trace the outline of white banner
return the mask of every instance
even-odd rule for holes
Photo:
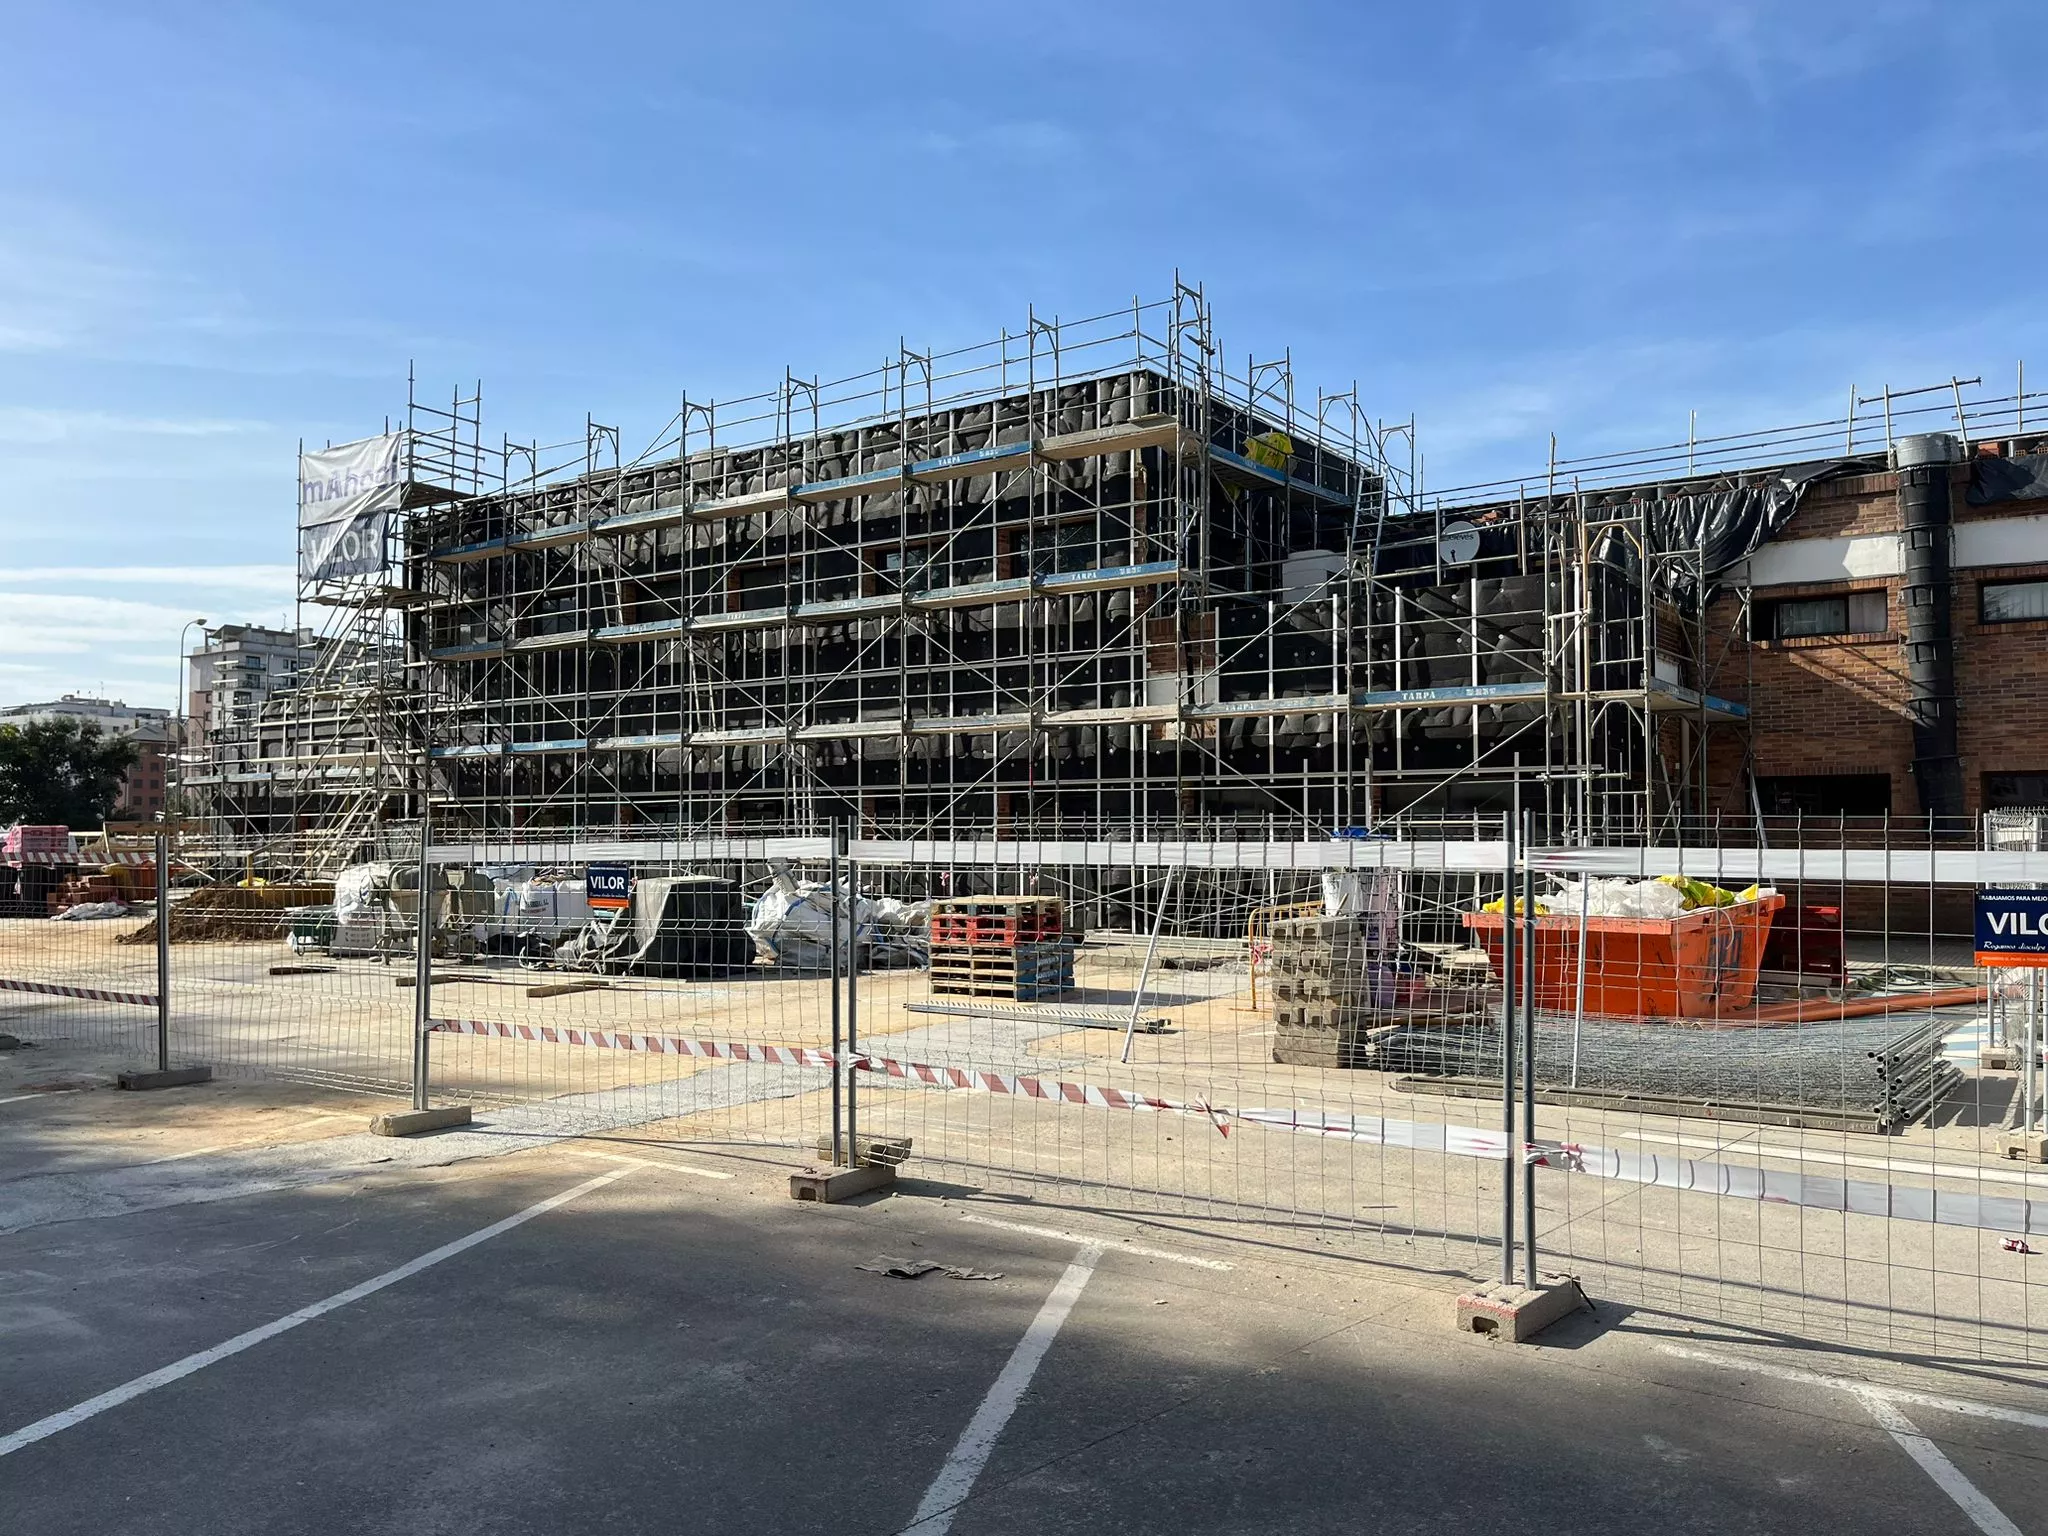
[[[300,455],[299,567],[302,580],[321,581],[354,575],[377,574],[383,570],[387,513],[402,505],[407,469],[404,433],[394,433]]]

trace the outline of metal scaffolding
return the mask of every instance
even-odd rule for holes
[[[1717,603],[1704,551],[1673,533],[1672,505],[1765,482],[1802,457],[1854,458],[1859,418],[1800,426],[1549,464],[1540,479],[1424,494],[1414,424],[1371,419],[1353,390],[1298,399],[1291,356],[1226,365],[1203,290],[1176,280],[1170,297],[1071,322],[1028,314],[1023,329],[951,353],[898,349],[877,368],[837,380],[797,377],[737,402],[684,399],[658,441],[629,459],[619,429],[589,420],[569,443],[483,443],[480,388],[434,407],[407,389],[409,484],[380,575],[303,583],[301,606],[328,615],[302,676],[254,724],[212,740],[193,789],[222,849],[275,850],[279,865],[332,870],[427,808],[451,835],[526,831],[814,833],[842,819],[883,837],[1181,836],[1331,837],[1375,824],[1498,814],[1516,792],[1561,835],[1649,839],[1740,801],[1747,780],[1747,593]],[[1964,437],[2024,422],[2024,397],[1966,402],[1955,380],[1954,419]],[[1885,394],[1885,434],[1947,407]]]
[[[900,353],[874,372],[831,383],[787,374],[779,390],[737,403],[683,403],[674,437],[630,465],[595,428],[581,473],[553,483],[535,477],[413,520],[405,553],[409,651],[424,679],[420,707],[439,815],[476,830],[544,826],[817,830],[836,816],[910,836],[998,830],[1161,832],[1216,818],[1329,829],[1366,821],[1369,768],[1345,727],[1348,660],[1343,634],[1362,530],[1383,518],[1388,479],[1379,433],[1344,395],[1298,409],[1288,362],[1224,368],[1202,291],[1178,283],[1171,299],[1073,323],[1030,316],[1024,331],[951,354]],[[1233,724],[1264,720],[1261,750],[1241,750]],[[1314,550],[1328,557],[1291,585],[1287,562]]]

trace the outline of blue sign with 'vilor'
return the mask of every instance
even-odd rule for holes
[[[632,873],[628,866],[592,864],[586,868],[586,895],[589,906],[598,910],[622,910],[630,905]]]
[[[2048,889],[2015,889],[1987,888],[1977,894],[1975,911],[1975,940],[1976,960],[1979,965],[2048,967]]]

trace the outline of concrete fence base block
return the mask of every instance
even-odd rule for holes
[[[414,1135],[469,1124],[472,1119],[472,1107],[467,1105],[452,1105],[436,1108],[381,1114],[372,1119],[370,1129],[373,1134],[397,1137]]]
[[[1511,1282],[1496,1282],[1456,1298],[1456,1318],[1458,1330],[1504,1338],[1511,1342],[1524,1342],[1565,1317],[1590,1305],[1575,1279],[1546,1280],[1535,1289]]]
[[[913,1141],[910,1137],[878,1137],[858,1136],[851,1148],[851,1163],[855,1166],[874,1164],[898,1167],[907,1160],[911,1152]],[[829,1133],[816,1137],[816,1147],[819,1158],[829,1160],[833,1154],[833,1140]]]
[[[790,1176],[790,1195],[795,1200],[831,1203],[892,1186],[897,1178],[895,1166],[877,1162],[850,1168],[814,1168],[795,1171]]]
[[[1979,1069],[1985,1071],[2011,1072],[2018,1068],[2018,1052],[2011,1047],[1987,1047],[1981,1050],[1979,1057]]]
[[[2040,1132],[2015,1131],[2006,1133],[2003,1142],[2003,1153],[2007,1159],[2035,1163],[2048,1163],[2048,1135]]]
[[[117,1075],[118,1088],[128,1090],[154,1090],[205,1083],[213,1079],[210,1066],[190,1066],[160,1070],[123,1071]]]

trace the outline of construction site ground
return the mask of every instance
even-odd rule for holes
[[[1452,1331],[1452,1277],[1404,1272],[1320,1245],[1277,1212],[1220,1227],[1171,1215],[1056,1209],[917,1170],[892,1194],[827,1208],[788,1198],[789,1148],[674,1139],[659,1127],[542,1140],[469,1131],[405,1142],[362,1134],[383,1100],[291,1083],[230,1081],[148,1096],[108,1090],[104,1047],[55,1040],[5,1057],[0,1126],[0,1285],[9,1347],[0,1360],[0,1457],[10,1528],[40,1532],[621,1531],[931,1532],[1464,1530],[1490,1532],[1970,1531],[1985,1508],[2026,1526],[2048,1495],[2048,1420],[2024,1371],[1907,1362],[1878,1349],[1789,1349],[1765,1335],[1603,1303],[1520,1348]],[[1000,1278],[891,1277],[858,1267],[886,1257],[925,1260]]]
[[[1168,1027],[1136,1036],[1127,1065],[1119,1030],[1063,1027],[1035,1018],[963,1018],[910,1011],[930,999],[928,977],[914,970],[868,972],[859,981],[860,1049],[877,1057],[1149,1094],[1194,1107],[1180,1113],[1144,1113],[1007,1094],[945,1090],[877,1071],[858,1074],[858,1130],[912,1139],[917,1175],[1055,1209],[1157,1215],[1219,1238],[1256,1232],[1284,1246],[1459,1284],[1497,1271],[1501,1169],[1491,1160],[1292,1133],[1199,1107],[1387,1117],[1413,1123],[1498,1129],[1499,1104],[1399,1091],[1387,1075],[1273,1064],[1270,1018],[1251,1009],[1243,968],[1199,961],[1154,974],[1140,1011]],[[2024,1362],[2033,1358],[2040,1256],[2007,1250],[1997,1232],[1743,1200],[1546,1171],[1538,1176],[1537,1225],[1541,1257],[1615,1303],[1895,1353]],[[493,1152],[597,1132],[675,1148],[760,1147],[785,1160],[808,1153],[831,1122],[831,1074],[812,1068],[465,1034],[433,1036],[433,1100],[477,1106],[473,1144]],[[387,1109],[406,1084],[414,1003],[410,963],[296,957],[277,941],[174,945],[173,1065],[202,1061],[231,1083],[283,1077],[337,1092],[373,1091]],[[1539,1105],[1538,1135],[1586,1145],[1955,1192],[2048,1198],[2048,1171],[1998,1155],[2013,1077],[1974,1073],[1932,1124],[1885,1137],[1613,1109]],[[717,983],[613,978],[601,989],[537,998],[529,990],[576,978],[511,965],[437,964],[436,1017],[644,1038],[821,1047],[831,1039],[827,981],[764,971]],[[39,1043],[0,1059],[0,1085],[80,1048],[97,1064],[78,1079],[87,1087],[154,1060],[152,1009],[0,992],[0,1029]],[[118,990],[154,988],[154,951],[114,941],[131,923],[63,924],[0,924],[0,975]],[[1139,954],[1085,949],[1072,1003],[1129,1008]],[[179,1181],[175,1165],[137,1176],[155,1184]]]

